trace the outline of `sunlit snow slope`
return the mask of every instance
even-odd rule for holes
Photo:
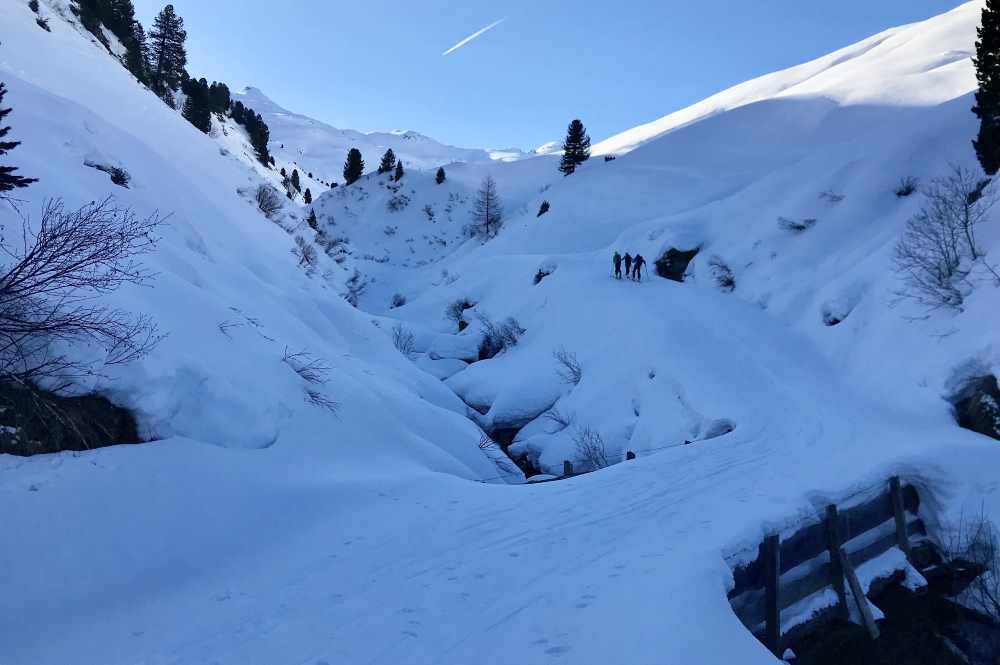
[[[890,248],[920,199],[897,199],[892,190],[901,176],[934,177],[952,161],[972,165],[971,67],[967,59],[981,2],[881,36],[809,65],[755,81],[613,145],[617,161],[593,160],[563,179],[550,158],[456,166],[443,186],[426,174],[407,174],[393,193],[378,175],[322,197],[316,207],[325,229],[353,236],[351,267],[330,263],[331,276],[305,274],[292,256],[293,238],[237,194],[263,177],[161,104],[69,22],[53,20],[53,34],[40,32],[26,5],[0,3],[0,77],[9,84],[16,164],[42,181],[24,192],[30,212],[48,195],[74,204],[111,193],[138,210],[174,213],[152,266],[161,273],[152,288],[119,294],[115,304],[152,313],[170,335],[153,356],[99,386],[139,412],[154,443],[26,459],[0,457],[0,492],[7,520],[0,539],[0,662],[20,665],[172,663],[440,664],[772,663],[776,660],[742,626],[725,599],[732,580],[724,556],[753,553],[761,535],[816,516],[829,501],[850,502],[879,489],[892,472],[921,487],[926,522],[940,532],[965,508],[1000,518],[995,442],[956,428],[943,398],[949,383],[973,366],[996,370],[997,288],[980,283],[963,312],[924,314],[894,303]],[[602,435],[614,462],[633,449],[639,459],[543,486],[518,484],[479,449],[479,431],[523,425],[512,448],[549,472],[574,455],[573,432],[585,426]],[[443,214],[451,192],[468,197],[484,173],[494,174],[508,203],[508,226],[491,242],[463,241],[420,212],[424,204]],[[495,319],[515,316],[526,331],[517,347],[475,364],[478,324],[458,335],[443,310],[461,296]],[[650,262],[668,247],[702,247],[684,284],[649,277],[641,284],[610,280],[612,251],[642,252]],[[282,360],[285,347],[315,352],[333,367],[325,390],[342,404],[336,416],[304,402],[304,385]],[[90,154],[122,163],[133,173],[134,187],[120,191],[82,163]],[[340,299],[344,281],[353,267],[376,280],[356,311]],[[578,386],[560,380],[551,352],[560,347],[577,354],[583,373]],[[732,267],[737,288],[724,294],[714,286],[707,261],[715,254]],[[412,362],[392,348],[394,324],[416,335]],[[807,232],[792,236],[777,226],[777,217],[818,219]],[[402,191],[416,207],[392,212],[386,202]],[[562,431],[541,414],[555,406],[571,424]],[[1000,232],[993,226],[981,238],[986,249],[1000,252]],[[408,304],[388,310],[393,292],[406,294]],[[823,325],[826,310],[845,317],[838,326]],[[448,235],[448,251],[434,248],[433,234]]]

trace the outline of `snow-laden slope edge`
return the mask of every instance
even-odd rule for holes
[[[953,427],[940,408],[902,416],[854,388],[852,376],[805,325],[817,283],[872,254],[865,245],[907,214],[869,207],[905,165],[932,173],[948,145],[966,145],[967,101],[907,117],[889,142],[871,142],[891,125],[884,116],[858,140],[822,129],[858,127],[857,119],[831,112],[831,105],[764,104],[664,138],[608,165],[596,160],[545,192],[515,165],[497,175],[502,187],[525,193],[501,239],[447,262],[455,281],[427,291],[395,315],[453,342],[441,310],[454,296],[473,294],[493,316],[517,315],[528,330],[518,350],[472,367],[507,405],[545,390],[565,391],[578,420],[612,434],[631,432],[637,443],[670,441],[701,420],[731,417],[737,428],[728,436],[658,451],[596,474],[536,487],[479,486],[447,474],[416,474],[422,468],[455,469],[425,439],[458,452],[475,429],[450,411],[427,406],[418,397],[453,405],[439,384],[413,372],[363,316],[318,293],[318,286],[286,267],[289,239],[227,197],[248,172],[220,166],[215,145],[175,119],[150,117],[163,142],[86,91],[111,75],[101,60],[81,64],[81,89],[66,85],[67,63],[40,63],[3,54],[0,72],[17,80],[10,96],[34,99],[13,115],[26,173],[69,187],[81,201],[107,185],[78,175],[66,144],[110,150],[136,172],[135,205],[177,209],[180,220],[156,261],[171,288],[121,298],[129,306],[145,295],[168,326],[194,320],[146,371],[165,396],[193,392],[208,417],[230,392],[241,405],[291,410],[277,443],[266,450],[230,450],[190,440],[24,460],[1,459],[0,490],[8,516],[0,556],[0,643],[5,661],[35,665],[51,663],[536,663],[774,663],[774,659],[738,622],[724,597],[730,578],[722,554],[756,545],[762,533],[816,515],[828,501],[848,501],[880,487],[893,471],[922,487],[928,521],[953,519],[963,507],[1000,517],[995,447]],[[741,262],[734,296],[716,293],[698,276],[692,285],[615,283],[606,278],[613,246],[653,254],[668,243],[706,242],[706,250],[742,258],[760,240],[759,272]],[[263,320],[267,336],[332,354],[343,421],[296,410],[300,387],[266,372],[274,345],[246,326],[232,347],[210,335],[231,299]],[[824,188],[840,188],[848,197],[799,244],[774,233],[775,214],[806,214]],[[728,138],[792,111],[803,111],[773,160],[775,134],[760,129],[725,170]],[[585,377],[575,389],[556,381],[550,351],[560,343],[581,354]],[[191,388],[171,369],[187,358],[221,382],[233,376],[231,392]],[[23,45],[38,38],[33,23],[4,6],[0,15]],[[252,408],[217,423],[215,431],[246,430]],[[875,301],[871,317],[848,318],[898,332]],[[197,231],[207,251],[192,254],[183,238]],[[923,343],[896,351],[925,357],[938,347]],[[541,197],[551,198],[552,212],[537,219],[532,209]],[[861,273],[867,282],[884,271],[883,255]],[[555,269],[536,287],[531,279],[542,263]],[[121,385],[148,392],[145,382],[126,374]],[[24,112],[50,106],[67,117]],[[432,269],[398,273],[401,282]],[[861,360],[878,362],[869,345]],[[931,150],[926,162],[906,160]]]
[[[969,2],[945,14],[925,21],[890,29],[813,61],[755,79],[733,87],[686,108],[600,141],[593,146],[593,155],[626,153],[664,134],[713,115],[766,99],[824,96],[844,105],[879,104],[906,106],[933,106],[966,92],[974,85],[974,78],[966,65],[973,52],[975,24],[968,19],[978,13],[981,3]],[[902,47],[917,57],[899,58],[893,53]],[[959,67],[966,75],[959,78],[948,74]],[[947,49],[941,44],[962,44],[958,49]],[[922,78],[926,84],[913,85],[911,78]]]

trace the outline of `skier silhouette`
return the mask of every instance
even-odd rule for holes
[[[613,257],[614,273],[615,279],[621,279],[622,275],[621,266],[622,260],[621,256],[616,250]]]
[[[626,277],[631,277],[632,263],[632,256],[627,252],[624,257],[625,267],[625,273]]]
[[[642,254],[637,254],[634,261],[634,265],[633,276],[635,280],[641,281],[641,270],[645,263],[645,259],[640,255]]]

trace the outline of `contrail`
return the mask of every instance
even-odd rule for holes
[[[463,39],[449,49],[442,53],[442,56],[446,56],[469,43],[470,42],[503,22],[507,18],[502,18]]]

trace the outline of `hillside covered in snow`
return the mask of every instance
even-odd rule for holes
[[[0,542],[0,662],[20,665],[170,663],[577,663],[778,663],[729,607],[733,561],[752,560],[764,535],[792,533],[832,503],[848,505],[872,498],[893,474],[920,490],[922,520],[941,543],[970,512],[1000,520],[997,441],[958,426],[955,401],[969,381],[999,374],[1000,289],[990,271],[1000,253],[1000,210],[985,214],[958,306],[933,308],[908,297],[894,257],[908,223],[926,206],[926,187],[960,167],[975,173],[972,50],[983,1],[975,0],[927,21],[895,28],[823,58],[757,79],[594,145],[594,157],[564,178],[550,149],[533,156],[451,148],[414,132],[362,135],[284,110],[253,87],[232,96],[267,120],[273,165],[262,163],[246,127],[219,113],[203,134],[140,82],[82,25],[66,0],[40,0],[40,10],[13,0],[0,3],[0,70],[17,148],[3,158],[37,180],[0,209],[4,232],[36,232],[45,200],[60,199],[69,210],[109,196],[139,217],[162,215],[155,250],[143,257],[151,279],[100,295],[98,303],[150,316],[164,336],[147,356],[76,382],[66,394],[97,393],[133,413],[144,443],[32,456],[0,455],[0,491],[8,518]],[[483,234],[474,221],[478,190],[493,177],[503,206],[503,226]],[[332,187],[350,147],[361,149],[369,169],[354,184]],[[647,259],[641,281],[613,278],[614,252]],[[402,177],[371,172],[389,146],[406,165]],[[312,197],[309,205],[279,175],[294,168]],[[94,350],[67,345],[63,353],[86,355]]]

